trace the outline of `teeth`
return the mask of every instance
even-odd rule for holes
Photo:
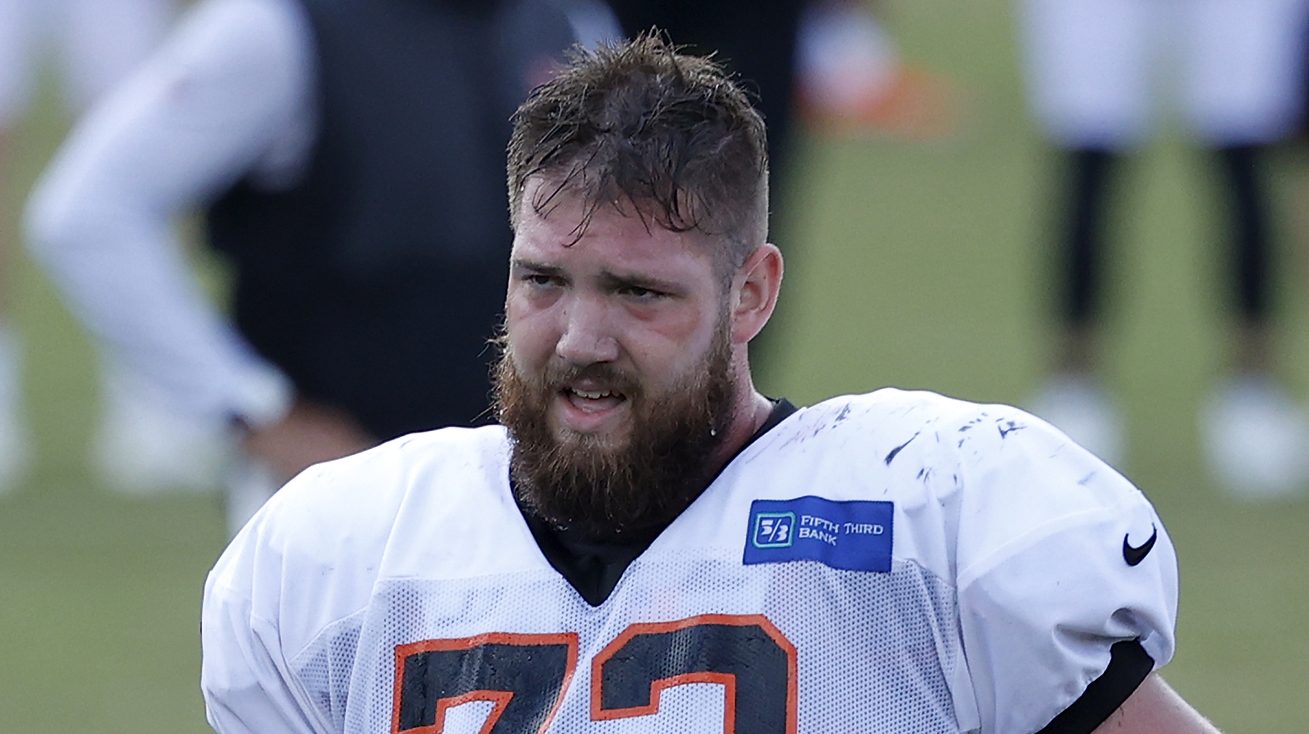
[[[610,391],[588,391],[576,389],[574,387],[573,392],[578,396],[589,399],[599,399],[612,396],[614,394]]]

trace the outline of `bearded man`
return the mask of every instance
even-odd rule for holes
[[[805,409],[763,396],[753,387],[746,348],[774,311],[783,271],[781,252],[767,241],[767,161],[763,123],[739,88],[712,62],[680,54],[655,35],[581,56],[518,109],[509,154],[510,217],[515,234],[495,390],[501,426],[415,434],[307,471],[282,490],[235,539],[209,577],[205,592],[203,688],[211,724],[220,732],[722,732],[746,734],[814,732],[1214,732],[1154,671],[1172,656],[1177,594],[1176,555],[1152,506],[1126,480],[1042,421],[1015,409],[892,390],[835,398]]]

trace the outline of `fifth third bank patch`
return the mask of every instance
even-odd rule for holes
[[[890,572],[891,566],[894,503],[885,501],[836,501],[814,496],[805,496],[788,500],[755,500],[751,506],[743,561],[745,565],[807,560],[820,562],[833,568],[857,571]]]

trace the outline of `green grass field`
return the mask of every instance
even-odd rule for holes
[[[927,387],[978,400],[1020,402],[1039,378],[1049,344],[1039,308],[1044,295],[1039,244],[1044,200],[1052,181],[1044,152],[1025,117],[1007,0],[899,0],[887,6],[908,59],[956,80],[968,94],[969,114],[963,135],[951,141],[909,144],[889,140],[805,141],[789,222],[775,237],[791,257],[779,319],[771,329],[776,358],[764,369],[763,388],[801,402],[880,386]],[[34,477],[13,496],[0,499],[0,732],[206,732],[198,689],[198,607],[203,576],[223,545],[222,519],[216,501],[202,497],[135,502],[107,494],[85,464],[86,445],[95,417],[94,354],[41,275],[23,259],[15,267],[13,307],[27,350],[25,392],[40,451]],[[1202,162],[1175,136],[1164,136],[1135,166],[1121,228],[1108,378],[1124,398],[1133,438],[1127,472],[1157,502],[1178,547],[1183,571],[1178,653],[1166,677],[1228,733],[1303,731],[1299,697],[1309,687],[1309,501],[1260,508],[1225,502],[1207,477],[1197,448],[1195,406],[1218,373],[1224,351],[1215,210]],[[1309,395],[1309,307],[1303,250],[1309,223],[1287,217],[1283,227],[1289,256],[1283,271],[1288,375],[1302,395]],[[49,99],[19,139],[17,188],[0,201],[7,217],[63,131]],[[1287,213],[1309,198],[1302,153],[1279,160],[1278,192]]]

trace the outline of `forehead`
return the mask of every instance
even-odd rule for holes
[[[676,232],[663,227],[626,198],[594,205],[588,213],[588,204],[580,194],[563,191],[555,193],[553,184],[535,177],[528,182],[520,202],[513,248],[515,258],[526,257],[556,265],[571,262],[588,261],[631,269],[654,269],[712,268],[712,250],[716,243],[697,231]]]

